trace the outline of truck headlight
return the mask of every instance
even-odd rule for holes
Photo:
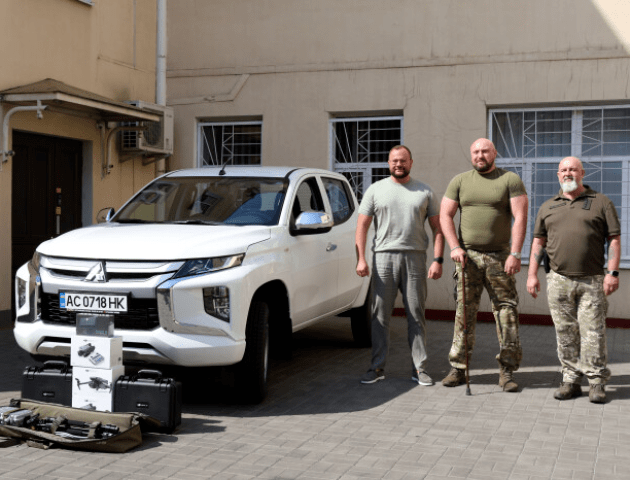
[[[30,264],[37,274],[39,274],[41,260],[41,256],[36,250],[31,260],[30,259]]]
[[[204,274],[235,267],[241,265],[244,258],[245,254],[239,254],[230,256],[211,258],[190,260],[185,263],[175,275],[173,278],[177,278]]]
[[[211,287],[203,288],[203,298],[205,311],[210,315],[224,321],[229,322],[230,318],[230,309],[229,288],[225,286],[215,286]]]

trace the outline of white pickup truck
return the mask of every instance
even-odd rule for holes
[[[115,215],[112,208],[101,211],[98,225],[78,229],[40,244],[31,261],[21,267],[16,274],[16,318],[14,333],[18,345],[38,358],[68,356],[77,315],[113,315],[116,336],[123,336],[124,362],[189,366],[236,365],[236,379],[245,401],[260,402],[267,393],[268,354],[285,354],[290,347],[291,333],[332,315],[350,316],[354,340],[363,347],[372,343],[368,312],[369,278],[360,278],[355,274],[356,258],[354,239],[357,216],[357,201],[345,177],[326,170],[280,167],[262,168],[232,167],[182,170],[168,173],[154,180],[132,197]]]

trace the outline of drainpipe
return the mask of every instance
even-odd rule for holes
[[[157,0],[157,20],[156,43],[156,104],[166,106],[166,64],[167,42],[167,34],[166,30],[167,24],[167,0]],[[161,159],[156,162],[155,171],[156,177],[166,173],[166,159]]]

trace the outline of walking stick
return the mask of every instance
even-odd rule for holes
[[[461,290],[462,292],[461,299],[463,314],[463,325],[465,353],[465,363],[466,393],[467,396],[471,396],[471,393],[469,379],[469,369],[468,346],[468,330],[466,310],[466,303],[465,282],[464,267],[463,263],[460,264]]]

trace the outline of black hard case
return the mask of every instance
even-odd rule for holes
[[[119,377],[114,386],[114,399],[113,412],[136,412],[148,415],[160,422],[161,426],[158,430],[169,433],[181,424],[182,392],[182,386],[180,382],[170,378],[164,378],[161,372],[156,370],[139,370],[136,375],[126,375]]]
[[[63,405],[68,406],[72,406],[72,368],[66,362],[62,361],[51,360],[44,362],[44,366],[36,366],[26,367],[23,373],[22,398],[38,401]]]

